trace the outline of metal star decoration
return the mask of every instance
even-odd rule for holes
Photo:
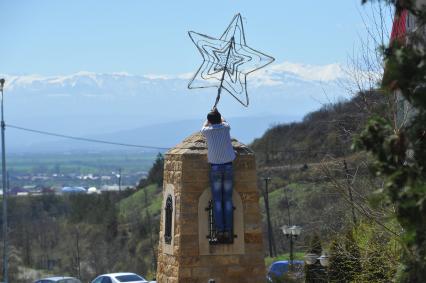
[[[273,62],[274,58],[247,46],[244,31],[241,14],[235,15],[230,24],[220,38],[218,39],[192,31],[189,32],[189,36],[197,47],[203,58],[203,62],[191,80],[188,85],[188,89],[199,88],[217,87],[218,91],[214,107],[216,107],[220,99],[222,88],[230,94],[239,102],[246,107],[249,105],[249,99],[247,91],[247,75]]]

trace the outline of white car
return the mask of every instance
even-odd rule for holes
[[[52,277],[41,279],[38,280],[33,283],[80,283],[82,282],[78,279],[71,277],[61,277],[57,276],[59,277]]]
[[[149,281],[148,281],[141,276],[134,273],[123,272],[121,273],[116,273],[104,274],[99,276],[94,279],[91,283],[121,283],[125,282],[130,283],[149,283]]]

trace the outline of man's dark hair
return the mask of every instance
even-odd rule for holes
[[[222,122],[221,115],[217,109],[218,108],[215,108],[207,114],[207,119],[210,124],[220,124]]]

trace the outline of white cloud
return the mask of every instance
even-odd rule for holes
[[[318,81],[329,82],[346,77],[340,65],[336,63],[325,65],[315,65],[301,64],[289,62],[285,62],[278,64],[273,64],[253,73],[249,75],[249,82],[253,87],[266,86],[276,86],[286,84],[289,78],[308,81]],[[124,72],[116,72],[109,74],[104,74],[85,71],[81,71],[73,74],[60,76],[47,76],[35,75],[11,76],[5,75],[6,81],[5,88],[11,90],[17,86],[26,87],[33,85],[35,83],[43,83],[61,85],[68,84],[74,86],[79,78],[87,78],[91,80],[99,86],[104,83],[103,76],[107,75],[111,75],[115,77],[132,77],[136,79],[139,77],[148,81],[147,84],[151,80],[155,81],[162,80],[190,80],[194,73],[190,72],[172,75],[168,74],[155,74],[135,75]]]
[[[264,70],[260,70],[252,75],[249,75],[250,84],[257,87],[264,86],[273,86],[282,85],[283,83],[282,81],[277,74],[271,72],[271,70],[266,69]]]
[[[43,79],[43,77],[35,74],[33,75],[15,76],[1,74],[0,77],[4,77],[6,81],[4,86],[6,91],[9,90],[13,90],[16,85],[19,85],[23,87],[26,87],[30,85],[34,82]]]
[[[157,74],[147,74],[142,76],[145,78],[151,80],[166,80],[171,79],[171,76],[167,75]]]
[[[294,74],[306,80],[323,81],[333,81],[345,77],[345,73],[344,73],[341,65],[336,63],[332,64],[324,65],[314,65],[300,64],[288,62],[283,62],[285,63],[271,65],[269,68],[272,72],[278,73],[282,72],[286,72]]]
[[[289,78],[294,79],[309,81],[331,82],[346,77],[341,65],[336,63],[335,64],[319,65],[315,65],[301,64],[288,62],[284,62],[279,64],[273,64],[253,73],[250,77],[250,84],[257,86],[274,86],[286,84]]]
[[[113,72],[112,75],[119,77],[130,77],[134,75],[128,73],[128,72],[123,71],[121,72]]]
[[[189,80],[193,77],[195,73],[191,72],[187,72],[189,73],[183,73],[176,76],[176,78],[180,79]]]

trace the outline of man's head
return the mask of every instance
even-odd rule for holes
[[[207,115],[207,119],[210,124],[220,124],[222,122],[221,115],[217,109],[218,108],[213,108]]]

